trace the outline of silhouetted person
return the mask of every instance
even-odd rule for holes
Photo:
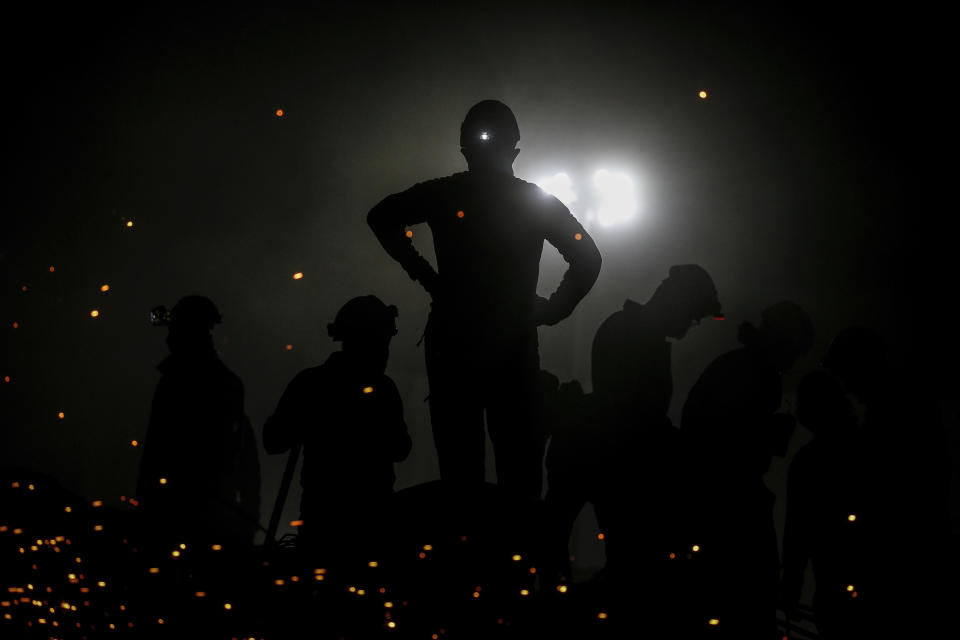
[[[268,453],[279,454],[302,442],[304,455],[301,477],[301,534],[305,547],[324,552],[336,547],[338,553],[348,555],[353,551],[371,551],[387,519],[395,480],[394,463],[406,459],[412,445],[403,416],[402,400],[394,383],[384,372],[388,361],[390,340],[396,333],[397,307],[384,305],[377,297],[370,295],[352,299],[339,310],[333,323],[328,326],[329,336],[343,344],[342,350],[331,354],[323,364],[300,372],[289,384],[263,430],[264,447]]]
[[[244,390],[241,380],[223,364],[214,348],[211,330],[222,318],[210,298],[194,295],[182,298],[168,314],[161,306],[152,313],[154,324],[168,326],[170,355],[157,366],[162,376],[156,387],[140,466],[137,492],[148,535],[162,541],[201,540],[224,544],[236,543],[251,544],[259,522],[260,492],[259,461],[254,433],[244,410]]]
[[[943,570],[947,563],[949,458],[938,403],[939,385],[912,361],[899,368],[891,364],[883,338],[873,330],[858,326],[841,331],[832,342],[823,363],[841,379],[847,391],[866,407],[863,420],[865,505],[855,524],[864,529],[870,559],[865,588],[859,591],[863,604],[868,607],[873,631],[885,630],[901,637],[933,637],[944,631],[945,616],[953,604],[945,597],[948,579]]]
[[[708,570],[704,601],[711,617],[721,620],[718,630],[732,637],[769,638],[775,631],[775,613],[779,566],[777,544],[772,512],[774,496],[762,480],[774,455],[783,456],[794,425],[792,416],[778,412],[782,399],[781,375],[812,347],[813,327],[808,315],[795,303],[781,302],[762,311],[760,327],[743,322],[738,337],[743,346],[712,361],[693,387],[683,407],[681,428],[695,468],[694,477],[695,540]]]
[[[865,636],[865,619],[860,592],[869,591],[864,572],[864,539],[855,517],[863,515],[861,453],[857,421],[850,401],[839,379],[828,371],[822,370],[805,375],[797,391],[797,419],[814,434],[813,440],[796,453],[789,469],[783,550],[782,607],[789,614],[796,610],[800,598],[807,561],[811,562],[815,581],[814,612],[818,633],[824,638],[854,639]]]
[[[539,364],[537,325],[553,325],[567,317],[593,285],[599,273],[601,257],[592,239],[558,199],[513,176],[512,164],[518,153],[519,128],[510,109],[498,101],[484,100],[470,109],[461,127],[460,145],[470,170],[421,183],[384,199],[369,212],[368,222],[386,251],[432,296],[432,307],[425,333],[431,421],[443,480],[480,484],[484,478],[484,413],[495,453],[498,483],[530,498],[540,498],[542,453],[535,419]],[[555,246],[570,265],[559,287],[547,300],[536,295],[540,259],[544,240]],[[437,260],[436,271],[411,243],[407,227],[426,222],[432,231]]]

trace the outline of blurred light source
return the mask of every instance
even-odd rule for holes
[[[132,220],[128,220],[125,226],[128,228],[130,228],[134,226],[134,224]]]
[[[708,95],[707,91],[701,89],[698,93],[698,97],[701,99],[705,99],[709,96]]]
[[[552,177],[545,177],[535,182],[544,191],[558,198],[562,203],[568,207],[579,199],[573,189],[572,181],[569,175],[563,172],[554,174]]]
[[[303,273],[301,272],[297,272],[293,274],[293,279],[298,280],[303,278]]]
[[[599,204],[596,215],[601,225],[608,226],[630,219],[635,215],[637,207],[635,186],[630,177],[625,174],[611,172],[605,169],[600,169],[594,175],[594,184],[599,194]]]
[[[284,114],[284,110],[282,109],[278,109],[275,111],[275,115],[278,117],[282,117]]]
[[[103,284],[102,286],[101,284],[100,290],[101,292],[105,292],[109,291],[110,288],[108,284]]]
[[[100,313],[99,310],[95,309],[94,309],[92,311],[91,309],[90,315],[91,317],[96,318],[98,317]]]

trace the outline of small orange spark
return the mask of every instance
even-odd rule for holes
[[[719,620],[717,619],[709,619],[708,624],[712,626],[716,626],[719,624]]]
[[[11,377],[8,375],[6,376],[4,376],[3,380],[5,383],[9,383],[11,381]]]
[[[694,552],[698,552],[700,549],[699,545],[693,545],[690,549]]]
[[[849,522],[855,522],[857,518],[858,517],[854,514],[850,514],[847,518]]]
[[[522,589],[520,592],[521,597],[522,596],[526,596],[530,594],[529,590],[525,589]]]
[[[408,230],[405,232],[405,236],[408,238],[412,238],[413,236],[413,232],[412,230]]]
[[[582,234],[580,233],[576,233],[574,237],[576,241],[577,240],[578,241],[582,239]]]
[[[65,413],[61,411],[62,412],[58,412],[58,418],[60,419],[64,419],[65,417]]]
[[[202,591],[197,591],[196,593],[195,591],[195,596],[199,598],[202,598],[206,596],[206,592]]]
[[[603,620],[608,618],[608,614],[604,612],[600,612],[597,614],[597,618]]]
[[[289,522],[290,526],[294,527],[298,527],[303,526],[304,522],[301,518],[300,520],[294,520]]]
[[[558,585],[556,588],[557,591],[561,593],[565,593],[568,591],[568,587],[565,585]]]
[[[224,607],[225,610],[231,610],[232,608],[232,604],[230,603],[224,603],[223,607]]]
[[[284,580],[282,579],[276,579],[273,583],[277,586],[283,586],[284,584]]]
[[[293,279],[297,280],[302,279],[304,274],[301,272],[297,272],[293,274]]]
[[[847,585],[846,590],[849,592],[853,592],[854,590],[854,586],[852,585]]]
[[[22,285],[21,290],[22,292],[26,292],[28,289],[27,285]]]
[[[171,552],[171,556],[175,558],[176,558],[180,557],[181,553],[179,550],[174,550]]]
[[[456,213],[457,217],[461,219],[465,217],[465,215],[464,211],[461,210]]]
[[[102,527],[104,526],[99,524],[94,526],[94,530],[100,532],[98,531],[102,531],[104,527]]]
[[[167,478],[163,477],[162,477],[157,481],[162,485],[166,485],[168,481]]]
[[[284,110],[282,109],[278,109],[275,111],[275,115],[278,117],[283,117],[284,115]]]
[[[222,550],[222,545],[218,544],[214,544],[210,547],[214,551],[218,551]]]
[[[387,624],[388,627],[392,629],[396,627],[396,622],[392,621],[389,621]]]
[[[102,286],[101,284],[100,290],[101,292],[105,292],[109,291],[110,288],[108,284],[103,284]]]
[[[604,541],[605,537],[603,533],[598,533],[597,538],[597,539],[602,541],[603,539]]]
[[[373,389],[374,390],[372,386],[368,386],[363,388],[363,393],[365,394],[369,394],[373,393]]]
[[[100,314],[99,310],[95,309],[94,309],[90,311],[90,316],[94,318],[97,318]]]
[[[285,347],[285,349],[289,351],[293,349],[293,345],[291,344],[286,344]]]
[[[91,503],[93,507],[98,507],[102,506],[103,503],[102,500],[95,500]]]
[[[512,560],[516,562],[519,562],[521,559],[522,561],[522,556],[518,554],[516,554],[512,556]]]
[[[106,582],[104,581],[98,581],[97,584],[98,587],[102,588],[106,587]]]
[[[158,567],[152,567],[148,569],[148,572],[151,574],[156,574],[160,571]]]
[[[374,561],[370,561],[372,562],[368,562],[368,567],[373,568],[377,568],[378,566],[378,562]]]
[[[135,439],[130,441],[130,445],[133,447],[138,447],[139,443],[138,440]]]
[[[19,323],[15,321],[12,323],[12,327],[15,329],[19,328]]]
[[[709,96],[708,95],[707,91],[701,89],[698,93],[698,97],[701,99],[705,99]]]
[[[125,224],[125,225],[127,228],[131,228],[135,225],[134,224],[132,220],[128,220]]]
[[[49,268],[49,272],[51,272],[51,273],[55,272],[55,268],[52,264]]]

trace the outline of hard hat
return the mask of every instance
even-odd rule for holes
[[[351,299],[338,311],[333,323],[328,324],[328,333],[333,340],[337,341],[368,336],[392,336],[397,334],[396,319],[399,315],[396,305],[385,305],[380,299],[373,295],[368,295]]]
[[[198,295],[190,295],[181,298],[170,311],[166,324],[177,329],[193,329],[211,331],[214,325],[222,322],[221,315],[210,298]]]
[[[460,148],[483,148],[487,147],[508,148],[512,149],[520,139],[518,124],[512,111],[504,104],[496,100],[484,100],[471,107],[461,125],[460,138]]]
[[[694,313],[699,317],[707,316],[722,317],[721,307],[715,285],[711,277],[701,266],[694,264],[683,264],[670,267],[668,279],[664,282],[671,290],[673,299],[683,299],[690,304]]]

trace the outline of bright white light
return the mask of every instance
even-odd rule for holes
[[[485,141],[489,140],[490,136],[489,133],[484,131],[485,132],[481,132],[480,137],[481,139]]]
[[[568,207],[579,199],[573,189],[571,178],[565,173],[557,173],[551,177],[546,177],[535,182],[543,190],[556,197]]]
[[[599,196],[596,214],[598,220],[602,225],[607,226],[630,219],[635,215],[637,206],[635,185],[629,176],[621,173],[615,173],[601,168],[594,175],[594,182]]]

